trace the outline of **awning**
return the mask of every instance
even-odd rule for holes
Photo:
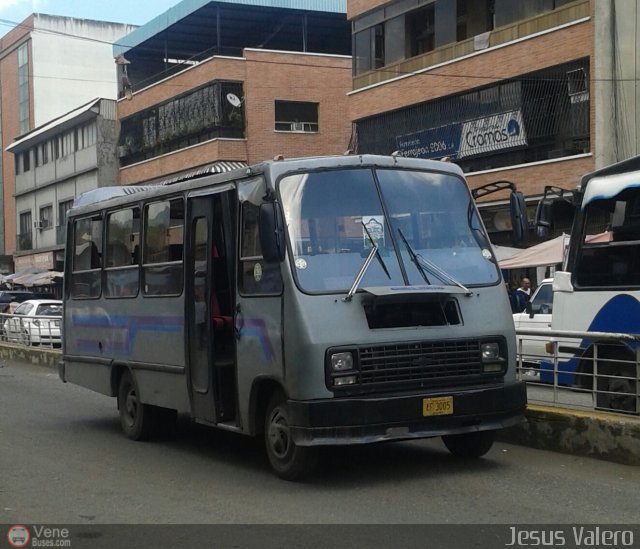
[[[223,173],[238,169],[246,168],[248,163],[241,161],[224,161],[220,160],[193,170],[187,170],[174,175],[173,177],[166,179],[159,179],[155,181],[145,183],[145,185],[169,185],[173,184],[205,175]]]
[[[564,234],[553,239],[522,250],[518,253],[504,260],[499,260],[500,269],[509,269],[552,266],[563,263],[565,250],[569,242],[570,235]],[[586,242],[591,243],[606,242],[610,241],[611,232],[606,232],[595,235],[586,236]]]
[[[61,281],[63,277],[63,273],[55,271],[46,271],[46,272],[34,274],[29,278],[22,283],[25,287],[29,287],[50,285]]]

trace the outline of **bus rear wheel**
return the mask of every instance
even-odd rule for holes
[[[122,374],[119,385],[118,398],[118,407],[120,418],[121,426],[124,433],[129,439],[139,441],[146,440],[159,432],[160,428],[164,422],[163,419],[171,414],[175,417],[175,411],[144,404],[140,400],[139,392],[134,377],[131,372],[127,371]]]
[[[318,458],[317,448],[309,447],[302,447],[295,444],[290,431],[290,417],[286,399],[281,392],[277,392],[273,394],[266,409],[264,430],[265,446],[270,464],[275,473],[282,479],[291,481],[300,480],[310,475],[316,469]]]
[[[637,376],[635,364],[620,362],[621,361],[635,361],[630,355],[620,351],[609,357],[609,360],[604,361],[602,366],[598,373],[596,400],[596,408],[607,410],[636,412],[636,402]]]
[[[479,458],[486,454],[491,448],[494,442],[495,434],[495,430],[489,430],[453,435],[448,435],[442,436],[442,440],[449,451],[454,455],[458,457],[471,458]]]

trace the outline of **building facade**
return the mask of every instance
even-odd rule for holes
[[[290,0],[279,2],[276,8],[270,0],[237,0],[215,1],[200,0],[180,3],[165,14],[141,27],[123,41],[131,46],[113,48],[120,67],[120,97],[117,110],[121,126],[119,147],[120,183],[124,185],[161,181],[260,162],[281,154],[289,157],[344,153],[349,146],[352,130],[346,93],[351,89],[351,42],[345,2],[341,0],[314,1]]]
[[[0,156],[0,201],[0,260],[0,272],[10,272],[12,255],[17,248],[17,222],[14,196],[16,190],[14,155],[6,150],[14,140],[97,97],[115,99],[117,95],[117,68],[112,57],[112,44],[134,30],[136,26],[38,14],[33,14],[0,39],[0,142],[3,152]]]
[[[428,158],[448,157],[464,169],[472,188],[499,181],[510,181],[526,195],[531,218],[546,186],[574,189],[582,174],[639,153],[640,116],[635,83],[639,72],[637,22],[640,15],[636,2],[581,0],[397,0],[348,0],[348,16],[352,24],[354,59],[350,109],[357,132],[358,153],[396,154]],[[498,193],[480,200],[483,217],[495,243],[507,244],[510,225],[506,195]],[[570,230],[572,210],[564,199],[555,200],[551,237]],[[532,230],[530,242],[537,238]]]
[[[112,99],[95,99],[33,130],[6,148],[15,158],[15,200],[17,245],[14,257],[15,272],[33,267],[61,271],[64,263],[65,228],[66,212],[72,205],[75,197],[82,193],[99,187],[116,184],[118,173],[117,155],[118,125],[116,118],[116,102]]]

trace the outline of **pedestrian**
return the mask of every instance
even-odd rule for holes
[[[508,282],[505,282],[505,287],[507,292],[512,313],[518,313],[520,312],[518,300],[513,289]]]
[[[531,294],[531,284],[529,279],[524,276],[521,280],[520,285],[517,289],[515,293],[518,305],[520,312],[525,311],[527,303],[529,302]]]

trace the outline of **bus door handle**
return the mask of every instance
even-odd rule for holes
[[[236,315],[234,325],[234,332],[236,340],[240,340],[242,330],[244,326],[244,318],[242,314],[240,305],[238,304],[236,307]]]

